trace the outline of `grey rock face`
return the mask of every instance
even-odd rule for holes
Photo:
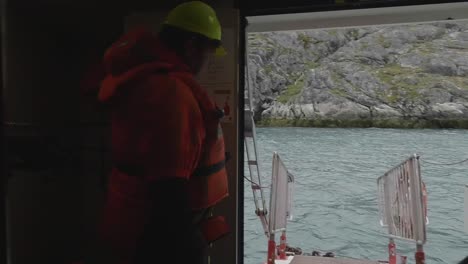
[[[432,24],[384,26],[377,26],[355,29],[339,29],[283,32],[258,33],[249,35],[249,83],[253,89],[253,104],[256,120],[267,119],[334,119],[338,120],[351,119],[367,119],[371,120],[411,118],[430,119],[468,119],[468,22],[438,22]]]

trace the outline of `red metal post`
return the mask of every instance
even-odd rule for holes
[[[389,255],[389,264],[396,264],[396,246],[394,242],[393,238],[390,238],[389,245],[388,243]]]
[[[425,264],[425,254],[424,252],[422,243],[418,243],[415,255],[415,263],[418,264]]]
[[[283,231],[281,236],[280,238],[279,255],[279,259],[284,260],[286,260],[287,259],[286,254],[286,231]]]
[[[276,254],[276,245],[275,241],[270,239],[268,242],[268,249],[267,264],[275,264]]]

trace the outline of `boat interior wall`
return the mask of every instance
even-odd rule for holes
[[[451,19],[468,19],[468,2],[463,2],[459,3],[451,3],[424,5],[401,6],[345,10],[316,12],[287,14],[269,15],[248,17],[249,25],[247,29],[250,32],[280,31],[325,28],[367,26],[372,25],[428,22]]]
[[[89,105],[89,99],[81,97],[79,85],[82,75],[95,56],[99,56],[110,41],[118,36],[122,23],[118,14],[103,14],[90,9],[84,20],[81,14],[64,12],[57,9],[33,9],[8,6],[3,42],[4,48],[5,85],[3,91],[5,98],[2,102],[5,111],[3,127],[6,135],[8,164],[7,203],[8,257],[12,263],[66,263],[81,256],[84,252],[87,241],[92,236],[94,219],[99,205],[102,188],[100,181],[104,172],[105,156],[101,149],[105,145],[102,140],[106,127],[101,114]]]
[[[164,0],[160,1],[144,0],[134,0],[130,1],[126,0],[102,0],[98,1],[88,0],[37,0],[33,1],[27,0],[7,0],[9,6],[14,6],[15,8],[30,9],[34,9],[37,11],[41,12],[45,9],[56,9],[66,13],[70,12],[77,13],[77,11],[88,13],[91,10],[101,10],[101,12],[110,13],[118,13],[124,16],[134,11],[149,11],[169,9],[181,3],[189,1],[190,0]],[[228,8],[238,5],[236,0],[202,0],[206,3],[218,8]],[[84,15],[84,13],[79,14]]]
[[[81,258],[86,252],[94,234],[94,229],[105,190],[105,180],[110,166],[109,157],[109,128],[105,111],[98,106],[93,93],[83,94],[80,85],[84,72],[101,59],[104,51],[124,31],[124,19],[127,14],[143,9],[166,10],[183,1],[106,1],[101,1],[96,4],[91,1],[71,1],[39,0],[34,2],[17,0],[8,2],[7,8],[2,8],[3,19],[1,36],[3,69],[2,107],[5,111],[1,128],[5,131],[5,141],[8,145],[8,176],[6,192],[0,188],[0,195],[7,198],[6,211],[0,207],[0,218],[5,211],[7,221],[6,229],[0,220],[2,231],[7,230],[8,254],[9,264],[47,263],[52,264],[70,263]],[[219,253],[232,259],[228,263],[236,263],[234,235],[227,250]],[[0,230],[0,264],[6,263],[6,254],[1,253],[7,248]],[[210,1],[216,7],[231,7],[235,4],[231,0]],[[228,210],[232,212],[229,216],[234,228],[237,217],[234,202]],[[232,156],[236,156],[236,141],[229,142]],[[232,174],[232,181],[236,183],[237,175]],[[235,184],[232,193],[235,200]],[[237,134],[235,130],[230,136]]]
[[[3,131],[3,126],[0,126],[0,263],[6,263],[7,259],[7,241],[6,218],[6,197],[5,192],[6,188],[5,163],[4,159],[5,143]],[[2,102],[4,101],[3,97],[4,77],[4,71],[5,69],[3,61],[5,51],[3,43],[4,38],[5,26],[5,4],[6,4],[5,0],[0,0],[0,121],[3,125],[3,106]]]
[[[465,2],[462,0],[449,1],[445,0],[293,0],[289,1],[273,0],[257,0],[255,1],[241,1],[241,8],[244,12],[246,16],[256,16],[280,14],[287,14],[311,12],[315,12],[341,10],[349,10],[373,8],[403,6],[437,4],[446,3]]]

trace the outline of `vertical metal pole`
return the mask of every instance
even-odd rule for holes
[[[246,50],[246,32],[247,20],[244,15],[243,9],[241,5],[242,1],[237,0],[235,3],[235,7],[240,9],[239,45],[239,77],[238,110],[238,164],[237,199],[237,264],[244,264],[244,164],[244,124],[245,88],[245,68],[246,62],[245,58]]]
[[[426,210],[425,202],[426,197],[424,195],[424,184],[422,180],[421,173],[421,169],[418,155],[414,153],[414,165],[415,175],[418,180],[415,184],[416,185],[414,189],[419,196],[419,198],[416,204],[416,208],[415,209],[417,213],[416,217],[419,217],[415,219],[421,220],[420,225],[417,226],[417,230],[421,237],[418,236],[416,239],[424,244],[426,241],[426,215],[425,208]]]
[[[270,193],[270,204],[269,206],[270,210],[269,233],[268,249],[267,258],[267,264],[274,264],[277,255],[276,248],[275,236],[276,222],[276,197],[278,185],[274,183],[278,182],[274,175],[277,175],[278,167],[278,163],[276,162],[277,158],[277,154],[278,153],[274,152],[272,166],[272,187]]]
[[[417,232],[418,232],[416,237],[417,241],[415,257],[415,264],[425,264],[425,254],[423,249],[423,245],[425,241],[426,237],[426,231],[425,226],[426,222],[424,208],[424,202],[421,187],[422,189],[422,180],[420,175],[420,171],[419,156],[415,154],[412,162],[414,173],[414,177],[412,180],[413,184],[412,188],[413,194],[413,198],[418,197],[419,199],[413,201],[414,207],[413,207],[415,223],[419,223],[416,227]]]
[[[3,107],[4,105],[3,90],[5,89],[6,73],[6,48],[5,44],[6,40],[6,19],[7,9],[6,0],[0,0],[0,71],[0,140],[0,264],[6,264],[8,260],[7,251],[7,227],[6,220],[7,216],[6,207],[6,187],[7,179],[5,165],[5,151],[4,146],[5,142],[4,133],[4,111]]]
[[[465,185],[464,203],[464,226],[465,232],[467,232],[468,234],[468,184]]]
[[[385,201],[385,216],[387,223],[389,236],[393,234],[394,228],[393,229],[394,223],[392,217],[392,209],[391,205],[393,201],[392,200],[393,196],[389,194],[391,190],[394,185],[393,178],[394,176],[392,171],[384,177],[384,184],[383,182],[384,187]],[[393,238],[390,238],[389,241],[388,248],[389,260],[389,264],[396,264],[396,246]]]

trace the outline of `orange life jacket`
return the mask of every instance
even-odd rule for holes
[[[223,112],[215,106],[207,93],[190,74],[175,71],[172,75],[181,80],[189,87],[191,88],[194,96],[198,102],[205,122],[206,136],[200,160],[197,167],[189,181],[191,206],[193,210],[198,210],[207,209],[215,205],[228,196],[228,182],[227,173],[225,165],[226,161],[226,156],[223,131],[219,121],[223,116]],[[211,243],[223,237],[229,233],[229,228],[223,216],[211,216],[201,221],[200,226],[202,232],[207,242]]]
[[[191,208],[196,212],[212,207],[228,196],[228,180],[225,166],[226,158],[223,135],[220,123],[223,112],[216,108],[206,91],[201,87],[187,68],[177,57],[174,53],[165,47],[148,31],[142,27],[129,32],[107,50],[104,59],[104,65],[109,75],[102,81],[99,96],[100,101],[106,101],[116,93],[116,89],[133,80],[144,79],[151,75],[168,74],[184,83],[191,91],[198,104],[204,123],[205,136],[196,168],[189,179],[189,184]],[[212,242],[227,234],[229,229],[223,217],[208,217],[199,223],[207,241]],[[158,173],[157,168],[142,168],[142,170],[151,169],[144,174]],[[128,176],[132,174],[127,172]],[[156,60],[150,59],[154,57]]]
[[[228,196],[228,183],[227,174],[225,166],[226,160],[223,132],[220,124],[220,120],[223,116],[222,111],[216,108],[206,92],[194,79],[190,74],[178,72],[179,73],[171,73],[176,77],[183,81],[186,85],[192,89],[193,94],[198,102],[205,122],[206,136],[200,160],[196,170],[190,179],[190,196],[192,209],[196,210],[209,208],[217,203],[224,198]]]
[[[169,74],[185,83],[192,91],[193,95],[197,101],[203,117],[205,125],[206,136],[200,159],[197,167],[189,181],[191,206],[193,210],[199,210],[209,208],[228,196],[228,185],[227,172],[225,167],[226,159],[223,132],[220,124],[220,120],[223,116],[222,111],[216,107],[205,90],[200,86],[190,73],[175,71],[171,73],[172,67],[165,63],[158,64],[153,62],[151,67],[138,73],[141,77],[162,72]],[[103,83],[122,82],[115,77],[111,79],[105,79]],[[102,88],[100,96],[107,91]]]

